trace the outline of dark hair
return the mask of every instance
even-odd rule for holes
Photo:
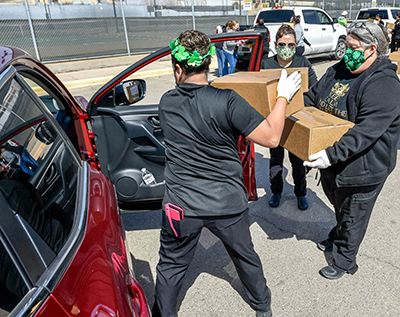
[[[400,17],[400,12],[397,12],[395,16]]]
[[[262,18],[258,18],[257,20],[257,24],[260,26],[264,25],[264,19]]]
[[[300,19],[301,19],[300,15],[293,15],[293,22],[297,23],[296,24],[300,23]]]
[[[381,17],[381,15],[380,14],[376,14],[375,18],[376,17],[382,18]]]
[[[211,44],[210,40],[206,34],[196,30],[189,30],[180,34],[178,38],[180,45],[184,46],[187,52],[193,53],[195,50],[202,56],[208,53]],[[175,65],[178,64],[182,68],[186,75],[192,74],[196,74],[209,71],[209,66],[211,63],[211,55],[204,58],[200,66],[189,66],[186,61],[179,61],[171,54],[172,63],[175,70]]]
[[[286,35],[293,35],[294,37],[295,43],[296,41],[296,34],[294,30],[290,25],[284,24],[277,30],[276,34],[276,38],[275,40],[277,43],[279,39]]]

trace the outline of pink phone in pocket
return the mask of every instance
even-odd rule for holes
[[[172,220],[179,221],[183,219],[184,215],[183,209],[179,207],[169,203],[164,206],[166,216],[168,217],[171,228],[173,231],[176,237],[178,237],[178,234],[175,228],[174,228]]]

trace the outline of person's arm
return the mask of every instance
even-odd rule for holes
[[[365,150],[384,134],[393,122],[396,117],[400,115],[400,109],[398,101],[398,91],[400,91],[400,85],[399,81],[391,77],[384,77],[369,84],[364,90],[359,109],[354,126],[345,133],[340,140],[336,142],[333,146],[326,149],[329,160],[332,164],[345,161]],[[386,96],[383,102],[381,95]]]
[[[307,60],[309,59],[305,59],[305,66],[308,67],[308,86],[311,87],[318,82],[318,79],[316,75],[313,67],[309,61]]]
[[[260,145],[267,147],[278,147],[284,125],[286,109],[287,104],[296,92],[299,90],[301,82],[301,75],[297,72],[292,73],[290,76],[287,76],[287,72],[284,68],[281,73],[281,77],[278,84],[277,91],[277,95],[278,95],[276,103],[273,109],[266,119],[259,124],[253,131],[246,136],[247,139]]]

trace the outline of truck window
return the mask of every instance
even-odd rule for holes
[[[259,18],[263,18],[265,23],[277,23],[290,22],[290,18],[294,15],[294,11],[292,10],[270,10],[266,11],[263,11],[259,13]]]
[[[304,22],[308,24],[319,24],[319,21],[316,14],[315,15],[315,10],[303,10]]]
[[[383,19],[388,19],[388,14],[387,10],[372,9],[370,10],[360,11],[358,15],[357,19],[375,19],[376,15],[379,14],[382,18]]]
[[[393,10],[389,10],[391,11],[391,14],[392,16],[394,20],[396,15],[399,11],[400,13],[400,9],[391,9]]]
[[[328,16],[324,13],[320,11],[317,11],[317,15],[319,19],[319,23],[322,24],[330,24],[331,22],[331,21]]]

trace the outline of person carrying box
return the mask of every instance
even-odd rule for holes
[[[313,106],[354,123],[352,127],[332,146],[309,156],[309,161],[304,162],[304,166],[320,169],[323,190],[335,210],[337,224],[330,232],[327,239],[317,244],[318,248],[325,252],[332,252],[333,263],[321,269],[319,274],[328,279],[340,279],[345,273],[354,274],[358,269],[356,258],[361,243],[364,237],[374,205],[388,176],[393,170],[396,164],[397,148],[400,132],[400,81],[396,74],[397,67],[388,59],[389,49],[384,27],[367,21],[349,24],[346,40],[346,52],[343,60],[328,69],[325,74],[304,96],[305,106]]]

